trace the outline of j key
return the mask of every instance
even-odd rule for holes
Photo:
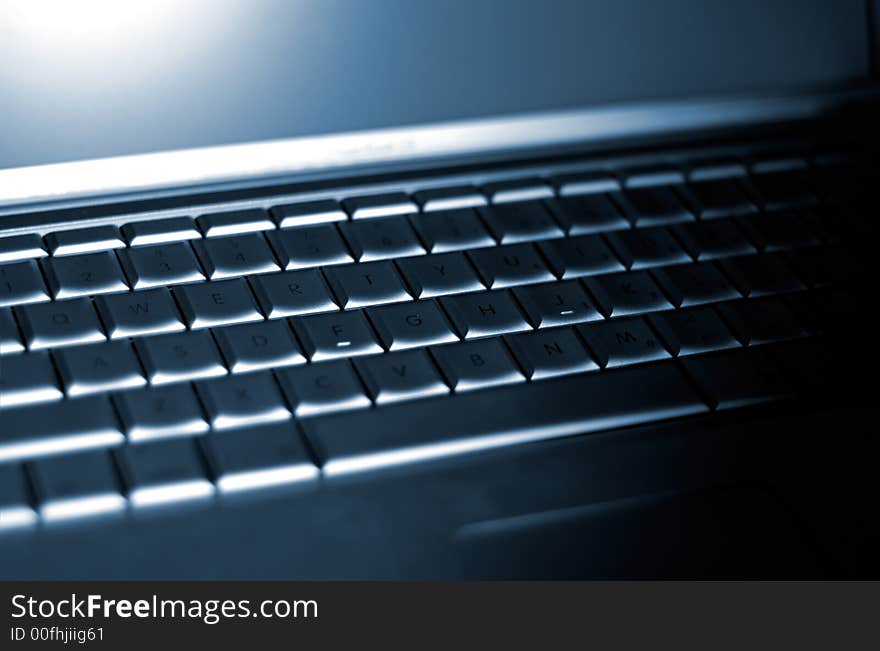
[[[686,307],[711,302],[717,302],[741,297],[739,292],[735,289],[712,263],[703,262],[689,265],[681,265],[655,270],[654,276],[663,288],[675,307]]]
[[[603,368],[640,363],[667,358],[669,354],[647,324],[642,318],[629,318],[591,324],[584,324],[577,327]]]
[[[653,187],[629,190],[623,193],[617,193],[614,198],[619,201],[630,221],[637,227],[645,227],[665,225],[681,222],[693,221],[694,217],[670,187]]]
[[[489,339],[481,341],[465,342],[443,346],[431,350],[449,384],[456,392],[463,392],[495,386],[524,382],[525,378],[519,370],[501,340],[497,339]]]
[[[31,305],[16,309],[19,323],[29,349],[38,349],[75,344],[97,342],[107,340],[101,328],[97,316],[89,300],[83,298],[73,300],[41,304]]]
[[[199,382],[197,388],[212,427],[217,430],[237,428],[257,424],[276,422],[288,419],[290,415],[277,384],[271,373],[263,372],[242,376],[232,376]]]
[[[769,211],[810,204],[816,201],[805,180],[803,172],[797,171],[785,171],[765,174],[756,174],[751,177],[751,182],[756,190],[761,206],[765,211]]]
[[[109,225],[104,226],[63,231],[49,234],[45,237],[46,243],[53,256],[63,256],[75,254],[81,254],[125,247],[125,243],[122,239],[117,228]]]
[[[203,215],[197,219],[197,223],[206,237],[216,237],[249,233],[271,230],[275,228],[275,224],[266,211],[259,209],[247,209],[235,211],[215,213]]]
[[[550,185],[540,178],[525,178],[486,184],[483,188],[491,203],[496,204],[546,199],[552,199],[555,193]]]
[[[683,359],[684,368],[692,376],[714,409],[723,409],[739,407],[792,397],[792,389],[766,355],[760,349],[723,351],[706,356]]]
[[[0,531],[9,529],[32,526],[36,523],[37,517],[31,504],[23,466],[11,464],[0,465]]]
[[[123,226],[121,230],[124,237],[130,246],[135,247],[185,241],[201,237],[200,233],[192,219],[188,217],[175,217],[164,219],[130,223]]]
[[[126,502],[120,491],[110,454],[105,451],[91,451],[65,457],[41,460],[30,464],[30,471],[37,496],[41,516],[48,522],[120,512],[126,508]]]
[[[625,270],[624,266],[609,248],[603,239],[597,235],[586,235],[539,243],[538,245],[556,275],[564,279],[575,278],[581,276],[608,273]]]
[[[546,204],[570,236],[583,235],[630,228],[630,224],[624,217],[614,203],[604,194],[594,194],[547,201]]]
[[[575,280],[566,281],[515,288],[513,291],[533,325],[538,328],[544,328],[581,322],[599,320],[603,318],[580,284]]]
[[[226,375],[227,371],[223,365],[213,340],[207,331],[171,334],[135,340],[135,347],[151,384],[157,385]]]
[[[248,274],[266,273],[280,270],[262,233],[253,233],[245,235],[199,240],[193,242],[196,251],[209,278],[213,280],[236,277]]]
[[[0,308],[0,354],[7,354],[20,352],[25,349],[18,331],[18,328],[12,315],[11,309],[7,308]]]
[[[468,339],[529,330],[532,329],[517,307],[511,295],[506,290],[468,294],[440,299],[458,332]]]
[[[672,307],[652,278],[646,271],[635,271],[585,278],[584,282],[598,302],[598,306],[607,317],[614,317],[653,311],[667,309]]]
[[[303,364],[307,361],[300,350],[290,329],[285,321],[267,321],[258,323],[240,325],[217,329],[215,335],[217,342],[231,372],[239,373],[275,367]]]
[[[418,205],[403,192],[350,198],[343,202],[343,206],[353,219],[365,219],[398,215],[403,215],[418,212]]]
[[[598,370],[598,366],[579,340],[571,328],[556,328],[510,336],[508,342],[528,378],[534,380],[576,373]]]
[[[691,183],[686,187],[692,203],[699,217],[706,220],[743,215],[754,212],[756,208],[734,179],[717,179]]]
[[[118,457],[128,488],[129,499],[135,507],[146,507],[189,500],[211,498],[215,488],[206,475],[204,461],[195,439],[189,438],[178,438],[168,440],[128,446],[121,450]]]
[[[95,305],[111,339],[115,339],[152,334],[176,332],[183,331],[185,327],[178,315],[176,307],[168,289],[159,288],[138,292],[129,292],[97,297],[95,301]]]
[[[6,263],[43,257],[47,256],[48,254],[40,237],[35,234],[22,235],[0,238],[0,263]]]
[[[714,221],[679,224],[671,227],[672,231],[683,245],[690,255],[697,260],[704,260],[753,253],[756,249],[737,226],[734,220],[726,219],[720,219]]]
[[[562,237],[564,233],[552,217],[543,203],[539,201],[532,201],[491,206],[480,209],[480,213],[490,229],[495,239],[504,244]]]
[[[709,306],[677,311],[672,311],[648,317],[650,322],[663,338],[669,350],[675,355],[684,356],[738,347],[739,343],[715,312]]]
[[[63,395],[57,384],[55,371],[47,352],[41,351],[5,358],[0,363],[0,408],[4,409],[15,406],[56,401],[61,399]]]
[[[0,307],[33,303],[45,302],[50,300],[37,264],[33,259],[22,262],[0,265]]]
[[[437,253],[489,246],[493,246],[496,242],[489,234],[475,210],[470,208],[455,210],[434,212],[420,215],[412,218],[412,222],[431,253]]]
[[[167,244],[139,247],[120,251],[120,259],[124,270],[134,289],[138,289],[201,281],[205,280],[188,241]]]
[[[178,299],[185,319],[191,329],[198,329],[236,323],[262,321],[263,318],[244,279],[238,278],[228,280],[181,286],[174,290]]]
[[[320,266],[326,266],[349,263],[354,261],[335,226],[331,224],[326,225],[272,232],[267,235],[284,269],[296,269]]]
[[[349,362],[344,360],[278,371],[278,377],[285,395],[296,417],[306,417],[324,413],[369,407],[372,403],[365,393]]]
[[[805,330],[791,311],[779,300],[770,298],[766,299],[733,302],[717,306],[718,310],[730,326],[737,337],[744,345],[755,345],[801,337],[805,334]]]
[[[262,309],[269,319],[274,319],[296,315],[334,311],[340,309],[333,300],[323,277],[317,269],[300,270],[256,276],[251,279],[251,285]]]
[[[115,255],[111,250],[102,252],[58,258],[45,258],[43,262],[48,284],[55,298],[60,299],[113,292],[124,291],[128,289]]]
[[[772,251],[800,248],[818,244],[819,240],[793,212],[777,212],[773,213],[764,213],[739,220],[740,225],[761,251]]]
[[[386,349],[395,350],[458,341],[435,301],[419,301],[419,302],[385,306],[368,310],[370,317]]]
[[[316,201],[305,202],[276,206],[271,209],[271,213],[279,228],[291,228],[323,224],[347,220],[347,216],[338,203],[332,200],[320,200]]]
[[[356,259],[363,262],[425,254],[425,250],[419,242],[409,222],[403,217],[347,222],[340,224],[340,229],[354,254]]]
[[[191,385],[183,384],[117,393],[113,398],[129,441],[138,442],[171,437],[196,435],[206,433],[209,428]]]
[[[481,206],[487,204],[487,198],[474,186],[463,185],[454,187],[436,188],[418,192],[414,196],[415,200],[421,207],[424,212]]]
[[[554,275],[547,267],[532,244],[514,244],[487,249],[481,249],[468,252],[477,270],[488,287],[494,289],[504,287],[555,280]]]
[[[620,258],[628,268],[639,269],[663,265],[690,262],[691,259],[665,228],[646,228],[642,229],[607,234],[608,239]]]
[[[363,312],[355,311],[351,312],[306,316],[294,320],[294,325],[308,357],[313,361],[317,361],[368,354],[379,353],[383,350],[376,340]]]
[[[250,429],[244,437],[240,432],[215,432],[203,442],[213,467],[217,487],[220,492],[228,494],[317,479],[319,473],[300,436],[290,423],[282,423],[262,426]]]
[[[356,365],[372,398],[377,404],[381,404],[447,394],[449,389],[439,376],[425,350],[414,350],[356,360]]]
[[[397,264],[417,298],[424,298],[480,290],[483,286],[474,270],[463,254],[459,252],[448,253],[423,256],[398,260]]]
[[[140,367],[129,342],[108,342],[99,344],[71,348],[55,352],[59,373],[67,393],[71,397],[103,392],[141,387],[147,383],[141,372]]]
[[[782,293],[803,289],[803,285],[794,273],[785,263],[779,254],[769,253],[760,255],[744,256],[725,259],[720,262],[723,270],[743,295],[754,296]]]
[[[325,274],[332,289],[344,308],[347,309],[412,300],[390,261],[377,261],[336,267],[325,270]]]

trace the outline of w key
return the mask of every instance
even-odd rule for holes
[[[115,339],[135,336],[183,331],[185,327],[178,316],[177,311],[168,289],[164,287],[140,292],[130,292],[98,297],[96,301],[96,306],[111,339]]]

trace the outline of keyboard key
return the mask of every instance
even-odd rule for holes
[[[2,359],[0,363],[0,409],[39,403],[53,402],[61,399],[64,396],[57,383],[55,371],[47,352],[35,352]]]
[[[73,397],[95,393],[134,388],[144,386],[146,381],[141,372],[139,364],[129,343],[120,341],[71,348],[55,352],[59,374],[66,389],[67,395]]]
[[[172,437],[198,435],[207,432],[209,428],[191,385],[183,384],[123,392],[114,395],[113,398],[129,441],[134,443]]]
[[[267,273],[280,270],[262,233],[253,233],[245,235],[199,240],[194,241],[193,245],[209,278],[213,280],[236,277],[249,274]]]
[[[782,171],[764,174],[755,174],[750,179],[752,185],[757,191],[757,198],[763,210],[770,211],[799,206],[808,205],[815,202],[816,198],[810,190],[806,182],[804,173],[800,171]]]
[[[324,270],[331,288],[345,309],[349,309],[411,300],[391,261],[376,261],[336,267]]]
[[[608,240],[618,256],[624,263],[627,268],[639,269],[657,266],[690,262],[691,258],[665,228],[647,228],[642,229],[607,234]]]
[[[353,219],[365,219],[409,214],[418,212],[418,207],[404,192],[372,195],[347,199],[342,203],[345,209]]]
[[[652,278],[646,271],[633,271],[585,278],[583,281],[594,297],[600,310],[608,317],[615,317],[667,309],[672,307]]]
[[[686,307],[711,302],[717,302],[741,297],[739,292],[735,289],[712,263],[703,262],[689,265],[681,265],[654,270],[654,276],[676,307]]]
[[[125,247],[125,243],[120,236],[118,229],[114,226],[102,226],[60,231],[46,235],[45,240],[48,247],[53,256],[61,256],[90,253]]]
[[[668,358],[669,354],[647,324],[642,318],[629,318],[576,326],[589,345],[597,360],[604,369],[624,365],[641,363]]]
[[[424,212],[465,208],[484,205],[488,202],[486,198],[476,187],[464,185],[455,187],[435,188],[418,192],[414,196],[416,201]]]
[[[283,370],[277,374],[284,393],[297,418],[309,417],[319,414],[369,407],[372,403],[366,395],[349,362],[344,360],[333,362]]]
[[[755,211],[756,207],[743,191],[735,179],[716,179],[690,183],[686,188],[691,204],[701,219],[708,220],[744,215]]]
[[[495,240],[491,237],[474,209],[464,209],[445,211],[439,211],[420,215],[411,219],[413,225],[425,243],[430,253],[437,253],[490,246],[495,245]]]
[[[613,196],[622,207],[624,212],[632,224],[637,227],[646,227],[666,225],[694,220],[693,214],[689,211],[670,187],[652,187],[628,190],[622,193],[618,193]]]
[[[246,434],[232,431],[214,433],[203,441],[211,462],[219,491],[228,494],[318,479],[319,471],[312,460],[300,436],[290,423],[267,425],[249,429]]]
[[[580,236],[538,243],[539,248],[544,256],[548,261],[553,272],[558,276],[564,279],[574,278],[589,275],[608,273],[625,270],[624,266],[607,245],[604,239],[597,235]]]
[[[633,168],[629,168],[623,171],[623,175],[625,176],[624,187],[629,189],[650,187],[660,185],[676,185],[684,182],[684,174],[682,170],[676,167],[668,165],[658,166],[651,165],[647,166],[638,166]]]
[[[440,299],[444,308],[449,315],[458,333],[468,339],[524,331],[532,329],[517,307],[511,295],[506,291],[495,291],[460,295]]]
[[[58,402],[50,408],[40,405],[0,410],[0,462],[23,460],[93,448],[100,448],[123,444],[124,437],[117,427],[115,415],[106,396],[92,396],[79,399]]]
[[[452,252],[402,259],[397,262],[409,286],[414,292],[417,298],[424,298],[480,290],[484,288],[473,268],[462,252]]]
[[[147,507],[189,500],[207,499],[214,495],[214,487],[206,475],[204,460],[194,438],[178,438],[136,445],[127,446],[119,452],[118,458],[128,485],[129,498],[135,507]]]
[[[101,252],[58,258],[47,258],[43,260],[48,285],[56,299],[62,299],[128,290],[116,257],[112,251]]]
[[[377,342],[363,312],[355,311],[330,314],[315,315],[294,319],[293,323],[308,357],[313,361],[317,361],[384,352],[382,348]]]
[[[733,159],[715,158],[717,159],[700,160],[694,161],[690,166],[688,177],[691,182],[699,182],[711,180],[725,179],[732,177],[744,177],[748,174],[745,165],[740,161]]]
[[[240,373],[277,367],[304,364],[306,359],[301,352],[286,321],[267,321],[258,323],[240,325],[217,329],[214,334],[229,368],[232,373]]]
[[[774,213],[764,213],[740,219],[739,224],[761,251],[776,251],[813,246],[821,242],[793,212],[776,212]]]
[[[595,171],[582,173],[569,174],[557,176],[554,180],[559,195],[567,197],[571,195],[594,194],[617,191],[621,188],[619,180],[607,172]]]
[[[546,199],[552,199],[555,195],[553,188],[541,178],[525,178],[506,181],[502,181],[486,184],[483,188],[491,203],[497,204]]]
[[[568,235],[572,236],[592,234],[596,233],[630,228],[630,223],[626,220],[617,207],[606,194],[595,194],[547,201],[546,204],[563,227]]]
[[[484,220],[489,227],[494,238],[503,244],[507,244],[562,237],[564,233],[541,201],[526,202],[487,206],[479,211]]]
[[[264,318],[258,309],[246,282],[240,278],[228,280],[181,286],[174,289],[185,319],[191,329],[197,329],[237,323],[260,321]]]
[[[340,229],[354,254],[356,259],[362,262],[419,255],[425,252],[408,221],[402,217],[364,221],[346,222],[340,225]]]
[[[580,284],[575,280],[566,281],[515,288],[514,293],[525,311],[532,325],[538,328],[544,328],[581,322],[599,320],[603,318]]]
[[[0,307],[25,304],[45,302],[50,300],[37,264],[33,259],[22,262],[0,265]]]
[[[355,363],[373,400],[378,404],[384,404],[447,394],[450,390],[441,379],[424,350],[413,350],[356,360]]]
[[[464,342],[433,348],[432,352],[450,386],[457,392],[463,392],[526,381],[500,339],[487,339],[480,341]]]
[[[18,320],[29,349],[33,350],[68,345],[105,341],[106,337],[101,328],[96,314],[89,299],[82,299],[30,305],[17,309]]]
[[[24,348],[17,326],[13,317],[11,309],[7,308],[0,308],[0,354],[4,355],[14,353],[22,352]]]
[[[271,209],[271,214],[279,228],[292,228],[337,222],[347,220],[347,216],[338,203],[332,200],[319,200],[276,206]]]
[[[739,407],[792,397],[793,391],[767,356],[759,350],[744,350],[740,349],[711,354],[707,356],[690,358],[683,360],[684,369],[692,376],[704,395],[709,399],[712,407],[716,409],[725,409]]]
[[[142,289],[177,284],[196,282],[205,280],[205,276],[200,269],[189,242],[178,242],[168,244],[147,246],[123,250],[120,254],[121,264],[134,289]]]
[[[105,451],[91,451],[60,458],[44,459],[30,464],[30,472],[37,496],[41,516],[48,522],[120,512],[126,508],[126,502],[120,491],[110,455]]]
[[[185,327],[178,315],[176,307],[168,289],[158,288],[144,291],[123,293],[97,297],[95,301],[95,305],[111,339],[115,339],[154,334],[184,331]]]
[[[777,298],[730,302],[717,307],[719,311],[743,345],[755,345],[796,338],[806,335],[805,331],[793,313]]]
[[[432,301],[418,301],[420,302],[385,306],[368,310],[370,317],[385,348],[389,350],[396,350],[457,341],[458,339],[442,314],[436,302]]]
[[[251,285],[262,309],[269,319],[273,319],[304,314],[319,313],[339,310],[322,275],[315,269],[300,270],[256,276],[251,279]]]
[[[692,257],[699,261],[745,254],[754,253],[756,249],[737,226],[734,220],[726,219],[720,219],[715,221],[678,224],[671,227],[672,231]]]
[[[171,334],[135,340],[134,344],[151,384],[156,385],[222,376],[227,374],[227,370],[223,365],[213,340],[207,331]]]
[[[487,249],[479,249],[468,253],[478,272],[488,287],[494,289],[511,286],[555,280],[555,276],[547,267],[532,244],[513,244]]]
[[[0,263],[6,263],[43,257],[47,256],[48,254],[40,237],[35,234],[27,234],[0,238]]]
[[[532,380],[536,380],[576,373],[598,370],[598,366],[570,328],[556,328],[509,336],[508,342],[527,378]]]
[[[789,292],[804,289],[803,285],[794,273],[785,263],[779,254],[771,253],[762,255],[742,256],[725,259],[720,262],[722,269],[741,293],[747,296],[757,296]]]
[[[37,516],[30,502],[30,498],[23,466],[11,464],[0,465],[0,531],[33,526],[37,521]]]
[[[134,247],[179,242],[199,238],[201,234],[192,219],[188,217],[174,217],[163,219],[128,223],[122,227],[121,232],[130,247]]]
[[[647,317],[651,324],[664,340],[668,348],[674,355],[685,356],[738,347],[739,343],[715,312],[708,306],[677,311],[671,311]]]
[[[267,234],[276,254],[284,269],[295,269],[351,263],[354,259],[348,250],[335,226],[330,224],[327,225],[273,232]]]
[[[275,229],[275,224],[266,211],[259,209],[246,209],[234,211],[206,214],[201,216],[196,220],[199,227],[206,237],[218,237],[265,231]]]
[[[243,376],[231,376],[199,382],[197,388],[211,425],[213,429],[221,430],[282,421],[290,418],[290,413],[285,405],[279,389],[271,373],[262,372]]]

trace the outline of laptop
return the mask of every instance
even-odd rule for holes
[[[155,4],[6,2],[0,31],[0,577],[8,579],[876,578],[876,423],[872,387],[871,261],[876,254],[877,139],[880,3],[869,1],[617,2],[261,2]]]

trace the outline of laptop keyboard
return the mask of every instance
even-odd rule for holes
[[[0,528],[155,505],[396,465],[528,441],[599,431],[792,398],[799,379],[778,352],[788,346],[818,346],[827,329],[822,316],[828,290],[848,273],[847,233],[858,233],[857,215],[841,216],[840,205],[872,171],[799,159],[779,159],[685,171],[660,167],[616,175],[594,173],[348,198],[129,223],[2,238],[0,247]]]

